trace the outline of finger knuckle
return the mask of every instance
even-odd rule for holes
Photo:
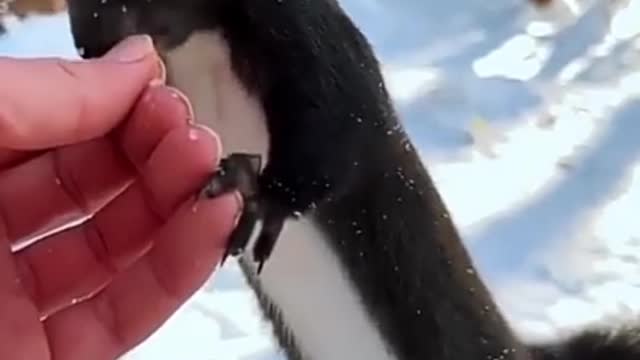
[[[50,154],[53,158],[53,169],[56,183],[61,187],[63,191],[73,204],[81,213],[83,216],[87,216],[91,214],[91,211],[89,203],[77,180],[73,170],[69,167],[64,165],[67,163],[62,159],[63,155],[62,154],[63,150],[55,150]]]
[[[67,95],[69,99],[69,109],[70,123],[74,123],[73,130],[76,134],[81,134],[83,130],[83,125],[85,122],[91,102],[87,91],[83,91],[86,87],[85,81],[86,76],[83,76],[83,72],[79,63],[73,63],[59,58],[56,62],[56,67],[61,74],[65,82],[69,83],[70,86],[65,87],[68,91]]]

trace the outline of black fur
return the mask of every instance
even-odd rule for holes
[[[334,0],[110,0],[103,5],[100,0],[69,0],[71,23],[76,44],[84,49],[84,57],[100,56],[123,37],[136,33],[151,33],[163,47],[171,47],[181,43],[195,30],[220,29],[231,46],[234,71],[248,88],[260,97],[266,113],[271,140],[269,162],[258,180],[260,205],[246,221],[250,228],[258,214],[272,219],[270,241],[276,241],[280,221],[297,213],[313,217],[330,236],[334,248],[361,294],[366,307],[399,360],[435,359],[446,360],[508,359],[515,360],[573,360],[634,359],[639,356],[638,346],[624,341],[603,341],[587,335],[557,346],[525,346],[515,338],[474,268],[440,197],[395,114],[375,56],[366,39]],[[293,360],[303,359],[295,345],[295,336],[282,328],[279,312],[262,295],[257,277],[248,276],[266,313],[274,322],[278,339]],[[221,179],[217,175],[213,186],[218,186]]]

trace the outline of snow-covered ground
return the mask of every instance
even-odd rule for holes
[[[566,0],[545,11],[534,10],[525,0],[394,0],[342,0],[344,6],[369,37],[385,65],[387,81],[408,129],[423,155],[481,271],[515,329],[528,339],[551,339],[561,332],[612,316],[625,319],[640,312],[640,223],[636,219],[640,205],[640,35],[640,0]],[[270,337],[268,325],[263,323],[237,267],[226,266],[151,338],[125,357],[129,360],[281,360]],[[0,39],[0,55],[25,56],[51,55],[75,57],[65,13],[59,16],[32,18],[21,24],[10,23],[11,35]]]

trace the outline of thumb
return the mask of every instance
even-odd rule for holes
[[[97,60],[87,60],[90,61],[101,61],[120,63],[134,63],[138,62],[155,51],[151,37],[146,35],[135,35],[129,37],[118,43],[103,56]]]
[[[24,59],[0,58],[0,124],[0,147],[18,150],[34,150],[80,142],[103,135],[112,129],[124,118],[135,103],[138,97],[151,81],[163,77],[163,69],[150,37],[138,35],[125,39],[104,56],[96,60],[73,61],[54,58]]]

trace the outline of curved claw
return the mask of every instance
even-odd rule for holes
[[[229,255],[236,256],[243,252],[249,241],[255,227],[258,218],[260,214],[260,209],[258,199],[258,178],[261,165],[261,155],[235,153],[221,160],[218,171],[212,176],[200,192],[199,197],[214,198],[229,192],[238,190],[243,199],[244,205],[241,217],[228,242],[221,261],[221,266],[224,264]]]

